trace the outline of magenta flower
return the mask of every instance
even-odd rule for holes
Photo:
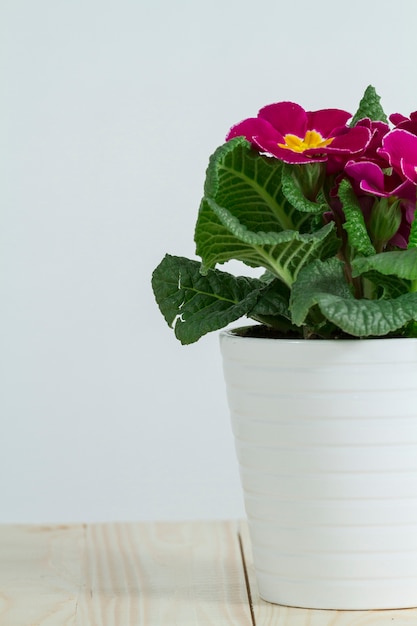
[[[404,122],[410,121],[411,117],[409,118],[400,113],[394,113],[389,116],[389,120],[396,126]]]
[[[369,129],[371,133],[371,139],[364,152],[359,158],[366,161],[371,161],[379,164],[383,167],[386,167],[386,161],[378,153],[379,148],[381,147],[383,138],[390,130],[389,125],[381,121],[372,121],[368,118],[364,118],[357,123],[357,126],[363,126]]]
[[[410,132],[415,135],[417,135],[417,111],[410,114],[409,118],[399,113],[395,113],[389,116],[390,121],[394,124],[396,128],[406,130]]]
[[[371,133],[369,129],[363,126],[347,127],[346,122],[352,116],[348,112],[337,109],[325,109],[307,113],[300,105],[290,102],[280,102],[263,107],[256,118],[249,118],[233,126],[227,135],[226,141],[238,136],[243,136],[260,150],[274,156],[287,163],[300,164],[313,161],[322,162],[327,161],[327,155],[343,156],[345,161],[353,155],[358,154],[365,149],[371,138]]]
[[[388,167],[386,160],[378,154],[378,150],[381,146],[383,136],[390,131],[388,124],[380,121],[372,121],[368,118],[364,118],[357,122],[356,126],[365,128],[369,131],[370,139],[364,150],[356,154],[348,155],[348,159],[345,155],[329,155],[327,163],[327,174],[338,174],[343,171],[347,161],[355,160],[356,161],[369,161],[374,162],[383,167]]]
[[[411,182],[417,184],[417,136],[406,130],[398,128],[396,128],[383,137],[382,146],[377,152],[386,159],[391,167]]]
[[[380,197],[395,197],[407,200],[415,200],[416,192],[416,186],[409,180],[405,180],[395,170],[390,174],[385,173],[379,165],[373,162],[367,161],[349,161],[344,168],[349,177],[353,179],[361,191]]]

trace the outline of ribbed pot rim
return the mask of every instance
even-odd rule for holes
[[[417,338],[411,337],[359,337],[331,339],[323,338],[315,338],[307,339],[299,338],[255,337],[245,335],[245,336],[240,335],[238,331],[246,330],[252,327],[252,325],[247,325],[234,328],[224,329],[220,331],[220,337],[225,337],[246,342],[273,342],[289,344],[317,345],[320,344],[332,344],[341,345],[370,343],[375,344],[383,344],[399,342],[400,343],[404,342],[413,343],[417,343]]]

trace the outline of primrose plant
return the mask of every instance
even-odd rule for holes
[[[408,117],[395,113],[387,119],[374,88],[369,85],[355,115],[339,109],[325,109],[311,112],[292,102],[280,102],[263,107],[256,117],[244,120],[231,128],[224,143],[210,158],[195,230],[196,253],[202,261],[167,255],[153,272],[152,287],[161,312],[182,344],[192,343],[208,332],[220,329],[244,316],[260,322],[264,335],[306,338],[417,337],[417,222],[415,218],[417,179],[417,110]],[[261,268],[260,277],[236,276],[215,267],[231,260],[238,260],[252,268]]]

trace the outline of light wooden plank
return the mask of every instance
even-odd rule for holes
[[[88,526],[0,526],[0,626],[239,626],[252,626],[237,531],[237,524],[233,522],[125,524],[96,524]]]
[[[256,626],[408,626],[417,626],[417,609],[373,611],[345,611],[323,610],[312,610],[286,607],[272,604],[264,601],[259,597],[257,588],[251,547],[247,524],[242,522],[240,531],[250,596],[253,611],[253,615]]]
[[[88,590],[79,604],[76,626],[96,625],[105,626],[192,626],[251,626],[251,619],[238,539],[237,524],[230,522],[199,522],[195,523],[120,524],[95,525],[87,527],[87,546],[85,562],[85,570]]]
[[[0,626],[75,626],[76,609],[80,591],[80,582],[82,578],[82,555],[86,530],[82,525],[62,526],[0,526]]]

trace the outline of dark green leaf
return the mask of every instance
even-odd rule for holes
[[[417,293],[408,293],[391,300],[346,299],[328,294],[322,294],[318,299],[318,304],[323,315],[346,333],[359,337],[378,336],[383,336],[401,329],[406,326],[409,322],[417,320]]]
[[[203,202],[199,213],[198,236],[200,244],[197,248],[197,253],[202,257],[205,269],[232,259],[240,260],[254,267],[264,267],[289,286],[293,283],[299,271],[304,264],[316,258],[326,258],[335,254],[339,247],[340,243],[336,235],[334,224],[329,223],[316,232],[309,234],[301,234],[296,231],[288,230],[277,232],[251,231],[243,224],[227,209],[210,198],[206,198]]]
[[[324,204],[314,202],[305,197],[300,185],[299,181],[296,176],[297,170],[294,169],[295,166],[284,164],[282,172],[282,191],[288,201],[300,212],[315,213],[324,213],[322,212],[329,208]],[[310,164],[297,167],[302,167],[306,168],[311,167]]]
[[[351,126],[353,126],[360,120],[364,118],[368,118],[374,121],[381,121],[388,123],[387,117],[380,103],[380,98],[376,92],[375,88],[373,86],[369,85],[365,91],[364,95],[360,102],[358,110],[352,119]]]
[[[343,263],[335,258],[330,258],[325,261],[315,260],[301,270],[296,281],[292,287],[290,303],[290,308],[293,322],[299,326],[303,324],[311,308],[318,303],[318,297],[322,294],[331,294],[345,298],[352,298],[351,292],[346,282],[343,270]]]
[[[201,275],[199,262],[180,257],[166,255],[162,261],[154,271],[152,278],[152,285],[155,297],[159,307],[169,326],[174,327],[177,338],[185,345],[196,341],[206,333],[219,329],[247,314],[254,306],[261,293],[265,288],[265,283],[253,278],[237,277],[227,273],[216,270],[210,270],[205,276]]]
[[[380,272],[372,271],[361,274],[361,278],[373,284],[376,288],[375,292],[378,297],[385,299],[392,299],[409,292],[410,290],[410,281],[404,280],[394,276],[380,274]]]
[[[365,223],[364,217],[358,200],[354,192],[350,183],[347,179],[343,179],[339,186],[338,194],[343,206],[343,210],[346,220],[343,226],[347,233],[349,243],[352,249],[358,253],[367,256],[375,254],[375,249],[370,239]]]
[[[211,268],[230,259],[238,259],[252,266],[266,267],[290,285],[304,259],[333,255],[339,245],[335,233],[331,227],[324,231],[319,225],[314,233],[309,232],[315,216],[299,211],[290,204],[282,192],[281,178],[283,164],[277,159],[267,157],[256,152],[244,138],[238,137],[218,148],[210,160],[205,185],[205,196],[201,204],[195,232],[196,252],[202,259],[204,269]],[[300,249],[305,245],[305,250]]]
[[[357,257],[352,263],[352,270],[353,276],[358,276],[369,271],[374,270],[384,275],[390,275],[395,276],[401,279],[412,280],[417,280],[417,246],[406,250],[385,252],[364,258]]]
[[[263,233],[276,234],[294,226],[291,217],[295,210],[287,203],[284,211],[285,198],[281,192],[281,180],[282,164],[279,160],[262,156],[251,148],[250,144],[242,137],[238,137],[220,146],[211,157],[205,181],[205,197],[201,203],[195,231],[196,252],[202,259],[204,268],[212,268],[217,264],[235,258],[253,266],[263,266],[263,262],[259,257],[258,252],[244,242],[237,239],[232,225],[239,224],[242,231],[256,234],[262,228]],[[211,210],[210,205],[219,207],[220,216]]]
[[[221,206],[225,207],[244,225],[250,230],[255,232],[261,228],[264,232],[271,231],[278,232],[288,229],[299,229],[309,216],[299,215],[286,199],[281,190],[282,162],[276,158],[260,155],[243,137],[237,137],[219,147],[211,157],[207,171],[204,192],[205,196],[214,200]]]
[[[277,279],[276,279],[267,284],[267,285],[262,292],[258,300],[253,308],[250,312],[250,317],[259,316],[272,316],[277,315],[286,317],[289,321],[291,318],[289,306],[290,291],[287,286]]]
[[[410,248],[417,247],[417,210],[414,215],[414,218],[411,227],[408,244],[408,248]]]
[[[290,331],[299,333],[299,330],[292,324],[289,309],[289,301],[290,291],[279,279],[273,279],[262,292],[259,299],[253,309],[248,313],[248,317],[286,333]]]
[[[324,262],[316,261],[303,269],[293,287],[290,305],[294,323],[301,325],[305,320],[309,312],[314,306],[318,306],[322,315],[345,333],[358,337],[377,336],[383,336],[396,331],[404,327],[410,322],[417,320],[417,293],[406,293],[396,298],[375,300],[361,299],[355,299],[351,293],[343,275],[343,264],[335,259],[329,259]]]

